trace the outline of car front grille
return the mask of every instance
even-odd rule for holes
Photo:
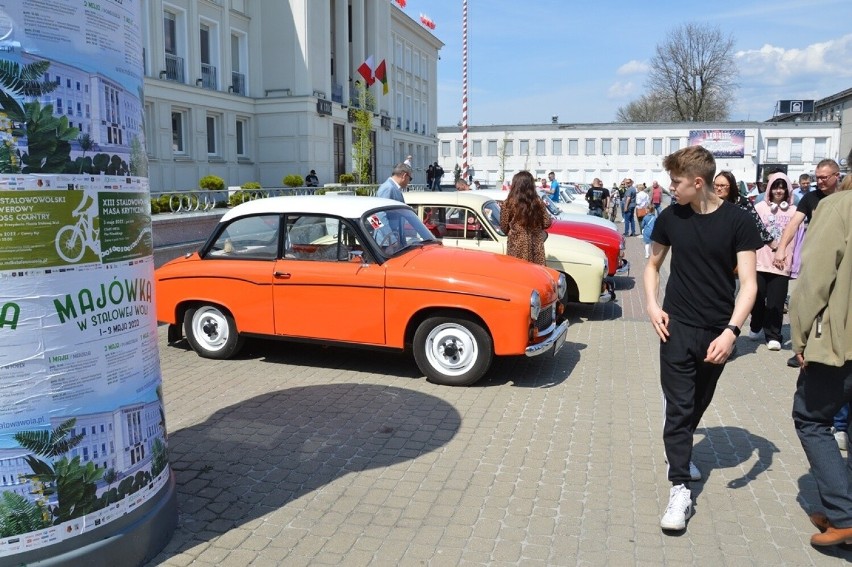
[[[543,306],[536,321],[536,329],[540,335],[548,332],[555,321],[555,302],[547,306]]]

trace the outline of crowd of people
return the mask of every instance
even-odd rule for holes
[[[852,470],[840,453],[848,450],[848,418],[852,392],[852,190],[852,175],[842,180],[838,163],[828,158],[817,163],[814,188],[809,174],[802,174],[796,184],[782,171],[771,172],[762,191],[752,195],[729,171],[717,171],[713,153],[700,146],[689,146],[664,157],[663,164],[672,181],[667,192],[657,183],[636,186],[629,177],[609,191],[597,177],[585,195],[590,214],[615,219],[615,213],[621,211],[625,237],[636,234],[636,216],[640,217],[647,261],[643,276],[646,311],[659,342],[660,380],[664,404],[663,442],[671,487],[660,525],[664,531],[683,531],[694,512],[691,483],[702,480],[702,473],[692,460],[693,438],[746,321],[750,340],[764,340],[768,351],[781,351],[784,312],[789,312],[793,357],[787,363],[800,369],[792,406],[793,422],[819,491],[820,507],[808,513],[818,532],[811,537],[812,546],[852,543]],[[559,200],[559,186],[552,171],[540,186],[529,171],[514,174],[501,212],[500,225],[508,237],[507,254],[538,264],[545,264],[546,230],[553,222],[540,196]],[[379,195],[402,200],[402,191],[411,179],[411,167],[401,162],[379,190]],[[659,303],[661,266],[668,255],[672,254],[663,301]],[[790,279],[800,279],[786,304]],[[456,177],[459,191],[469,188],[466,178]],[[664,193],[671,197],[671,206],[662,207]]]

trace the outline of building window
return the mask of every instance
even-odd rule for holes
[[[819,160],[824,159],[828,157],[828,138],[816,138],[815,141],[814,152],[814,156],[815,160]]]
[[[662,155],[663,151],[663,142],[662,138],[653,138],[652,145],[652,151],[653,155]]]
[[[585,155],[595,155],[595,139],[585,139]]]
[[[247,39],[245,35],[241,34],[231,33],[231,92],[245,96],[248,94],[247,89],[247,81],[246,72],[248,68],[248,63],[246,59],[247,51],[246,43]]]
[[[512,156],[513,154],[514,145],[513,140],[509,139],[505,139],[503,142],[503,156]]]
[[[482,153],[481,144],[481,140],[473,140],[472,143],[472,156],[477,157],[481,157]]]
[[[620,138],[618,141],[618,155],[628,155],[629,147],[628,139],[624,138]]]
[[[670,154],[675,152],[679,150],[680,148],[680,139],[678,138],[670,138],[669,145],[669,152]]]
[[[802,138],[793,138],[791,141],[791,148],[790,161],[796,163],[802,163]]]
[[[185,139],[185,135],[186,111],[173,111],[171,115],[172,141],[172,149],[174,154],[186,154]]]
[[[612,139],[605,138],[601,140],[601,151],[602,155],[612,155]]]
[[[208,156],[219,156],[217,139],[218,135],[218,121],[217,117],[208,115],[206,118],[206,129],[207,151]]]
[[[645,138],[637,138],[635,142],[635,155],[645,155],[646,151],[645,146]]]
[[[488,140],[487,143],[487,155],[490,156],[497,156],[497,141],[495,140]]]
[[[552,155],[562,155],[562,140],[560,139],[556,139],[552,140]]]
[[[529,141],[530,140],[520,140],[520,142],[519,155],[523,156],[527,156],[530,154]]]
[[[442,141],[441,144],[441,156],[444,157],[450,157],[451,155],[451,142],[449,141]]]
[[[579,155],[579,144],[578,139],[568,139],[568,155]]]
[[[463,153],[463,144],[461,140],[457,140],[456,143],[456,156],[458,157],[462,157]]]
[[[546,155],[546,147],[545,140],[543,139],[537,139],[536,142],[536,155],[538,156],[542,156]]]
[[[247,120],[243,119],[236,119],[236,152],[238,156],[247,156],[246,145]]]

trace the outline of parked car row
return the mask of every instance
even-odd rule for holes
[[[430,382],[460,386],[474,383],[486,373],[495,356],[556,354],[564,344],[568,323],[561,320],[567,299],[594,300],[607,266],[606,256],[597,247],[556,234],[547,240],[554,250],[570,244],[572,252],[556,252],[546,268],[500,254],[476,252],[480,250],[499,251],[499,205],[483,196],[468,196],[475,201],[450,203],[415,202],[414,196],[443,195],[451,199],[459,193],[409,193],[413,207],[375,197],[317,196],[274,197],[247,202],[227,211],[201,249],[163,265],[155,274],[158,320],[167,324],[170,344],[185,338],[196,353],[205,358],[224,359],[236,356],[245,338],[255,336],[408,351]],[[443,214],[442,229],[436,221]]]

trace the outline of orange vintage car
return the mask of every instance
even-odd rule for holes
[[[227,212],[201,250],[165,264],[155,272],[157,318],[167,324],[170,343],[185,338],[199,356],[223,360],[237,354],[245,337],[259,336],[411,351],[418,366],[431,382],[448,385],[471,385],[486,373],[494,356],[555,354],[565,341],[567,322],[556,325],[563,306],[556,300],[565,293],[566,278],[554,270],[502,255],[444,247],[429,231],[411,208],[396,201],[369,197],[327,196],[296,196],[261,199],[242,204]]]

